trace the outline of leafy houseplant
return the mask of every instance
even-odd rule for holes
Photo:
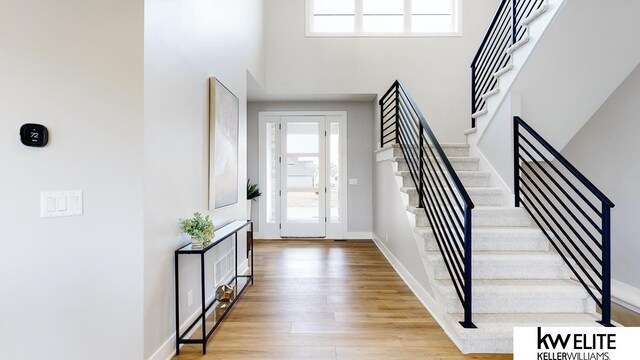
[[[252,184],[248,178],[247,183],[247,200],[254,200],[258,197],[262,195],[259,188],[257,184]]]
[[[194,217],[187,219],[179,219],[179,224],[183,232],[190,236],[194,244],[201,245],[208,242],[213,238],[214,234],[214,227],[213,223],[210,219],[209,215],[202,217],[201,213],[195,211]]]
[[[257,184],[252,184],[248,178],[247,183],[247,211],[248,215],[247,216],[250,220],[251,218],[252,210],[251,212],[252,205],[252,201],[257,201],[256,199],[260,196],[262,195],[259,188]]]

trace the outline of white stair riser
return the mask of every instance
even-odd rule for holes
[[[477,159],[469,158],[449,158],[450,162],[455,172],[456,171],[478,171],[479,162]],[[395,159],[398,163],[397,171],[407,171],[408,167],[404,158],[399,157]],[[444,171],[444,165],[443,168]]]
[[[475,176],[472,174],[468,174],[463,173],[458,175],[464,187],[490,187],[490,176],[487,172],[486,176]],[[415,187],[415,184],[410,174],[408,173],[402,173],[403,182],[403,186],[408,187]],[[442,181],[449,178],[441,175],[443,173],[437,173]]]
[[[469,152],[469,147],[447,146],[446,145],[442,147],[447,157],[464,157],[468,156]],[[402,149],[398,146],[394,146],[393,151],[394,156],[399,157],[404,156]],[[437,156],[437,151],[433,147],[433,151]]]
[[[513,211],[493,211],[474,209],[472,212],[472,227],[527,227],[531,226],[531,220],[526,213],[514,209]],[[428,220],[425,212],[421,209],[416,216],[417,226],[429,226]]]
[[[473,300],[473,310],[478,313],[493,314],[528,313],[588,313],[595,312],[595,302],[590,298],[586,298],[574,293],[558,294],[553,294],[550,292],[544,296],[534,296],[530,294],[514,294],[506,293],[496,294],[486,297],[474,295]],[[454,313],[463,312],[463,307],[456,294],[448,294],[445,298],[445,307],[447,312]]]
[[[503,204],[503,199],[502,194],[489,194],[477,193],[468,189],[467,190],[474,204],[480,206],[497,206]],[[419,197],[416,189],[405,191],[409,196],[409,204],[413,206],[418,206],[419,202]],[[450,198],[451,202],[455,205],[454,199]],[[432,196],[438,197],[438,194],[432,194]],[[459,198],[460,203],[462,204],[462,200]],[[444,199],[445,203],[448,200]]]
[[[514,261],[505,256],[505,261],[486,261],[478,260],[477,257],[473,259],[472,274],[473,279],[569,279],[570,275],[569,271],[561,258],[558,257],[559,260],[546,260]],[[429,257],[432,267],[433,275],[435,279],[444,280],[451,279],[442,257],[437,258]]]
[[[528,227],[532,225],[532,222],[527,213],[517,210],[508,212],[500,212],[482,211],[475,209],[472,212],[473,216],[472,221],[472,226],[477,227]]]
[[[408,166],[404,160],[400,161],[394,161],[396,165],[396,171],[407,171],[409,170]]]
[[[491,234],[472,234],[473,251],[549,251],[549,241],[541,234],[540,236],[532,235],[524,235],[514,234],[515,235],[502,234],[498,235],[489,233]],[[425,251],[439,251],[438,245],[433,233],[423,234],[425,241]]]

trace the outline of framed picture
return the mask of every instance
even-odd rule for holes
[[[209,209],[215,209],[234,204],[238,202],[239,193],[238,178],[238,153],[239,131],[239,99],[219,81],[213,77],[209,79],[210,110],[209,122]]]

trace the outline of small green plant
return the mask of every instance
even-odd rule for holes
[[[262,195],[259,188],[257,184],[252,184],[248,178],[247,185],[247,200],[254,200],[258,197]]]
[[[195,212],[193,218],[185,219],[179,219],[179,224],[183,232],[199,242],[208,242],[213,238],[214,234],[214,225],[210,218],[207,214],[204,218],[199,212]]]

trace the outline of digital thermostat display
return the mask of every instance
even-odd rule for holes
[[[48,142],[48,131],[46,127],[42,125],[38,124],[24,124],[20,130],[21,141],[24,145],[32,147],[44,147]]]

